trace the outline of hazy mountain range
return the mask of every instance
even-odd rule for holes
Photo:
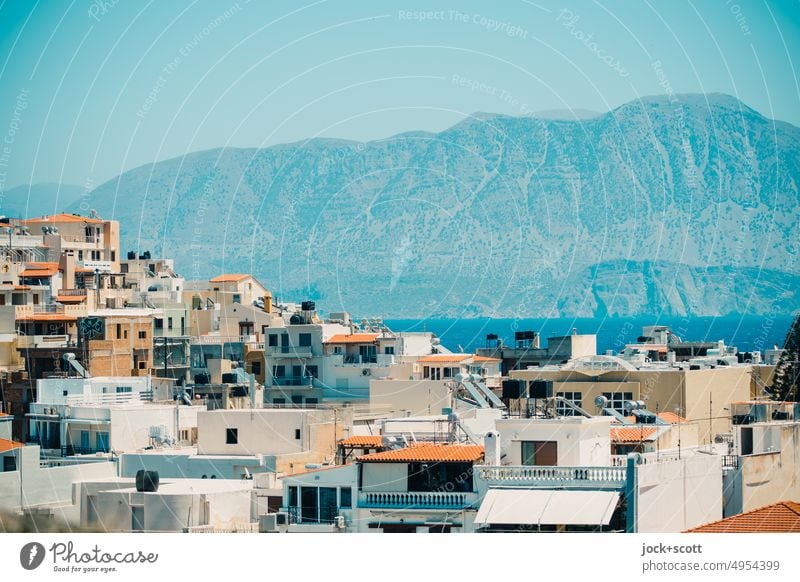
[[[137,249],[174,257],[179,271],[188,279],[206,278],[222,272],[252,272],[284,300],[315,298],[324,310],[391,317],[470,316],[714,315],[733,313],[783,313],[799,308],[800,270],[797,263],[800,165],[800,129],[787,123],[770,120],[730,96],[715,94],[644,98],[598,116],[570,120],[568,116],[518,117],[479,113],[440,133],[412,132],[366,143],[321,138],[260,149],[230,148],[198,152],[134,169],[94,189],[88,203],[104,217],[122,221],[123,250]]]

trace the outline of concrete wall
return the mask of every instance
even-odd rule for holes
[[[250,455],[258,453],[267,455],[297,453],[310,450],[326,454],[335,452],[335,429],[342,432],[344,423],[336,421],[333,411],[319,410],[276,409],[226,410],[206,411],[198,413],[198,454]],[[226,444],[226,428],[236,428],[238,432],[238,444]],[[300,438],[296,438],[298,429]]]
[[[669,532],[681,532],[702,524],[721,519],[723,505],[721,456],[698,454],[678,460],[640,465],[636,468],[637,478],[638,532],[646,533]]]
[[[563,370],[544,370],[536,369],[512,371],[510,376],[529,381],[540,379],[554,381],[554,391],[557,383],[569,382],[568,386],[582,392],[584,406],[593,407],[593,398],[604,392],[616,392],[631,391],[632,383],[639,383],[638,395],[634,390],[634,399],[643,400],[649,410],[661,412],[676,412],[691,421],[700,421],[698,426],[700,442],[706,442],[716,434],[730,432],[729,412],[725,410],[733,401],[748,400],[750,392],[750,366],[732,366],[698,370],[681,370],[677,368],[645,368],[633,371],[620,370],[591,374],[587,371]],[[709,432],[709,394],[711,398],[711,427]]]
[[[579,417],[565,417],[557,419],[506,419],[496,421],[496,427],[500,434],[501,452],[506,455],[503,464],[522,465],[521,441],[557,441],[558,466],[610,466],[610,433],[611,417],[594,417],[590,419]]]
[[[747,511],[785,500],[796,501],[800,500],[800,421],[790,423],[770,423],[771,427],[777,428],[780,432],[780,452],[775,452],[741,456],[739,459],[740,463],[741,511]]]
[[[362,484],[361,489],[366,492],[406,492],[408,487],[408,465],[405,463],[362,463]]]
[[[451,407],[450,391],[443,381],[421,380],[372,380],[370,384],[369,391],[370,405],[374,408],[385,409],[389,411],[410,411],[412,415],[440,414],[443,408]]]
[[[41,468],[39,462],[39,446],[29,446],[19,450],[17,462],[17,471],[0,473],[0,509],[11,511],[18,511],[20,507],[20,477],[22,481],[22,502],[25,508],[31,507],[68,503],[72,503],[72,486],[74,482],[114,477],[115,465],[110,462],[96,462],[49,468]]]
[[[698,424],[700,443],[708,443],[715,435],[731,431],[729,410],[731,402],[748,400],[751,389],[751,366],[736,366],[734,367],[722,367],[685,372],[685,412],[683,416],[691,420],[702,420]],[[712,420],[709,427],[709,412]]]
[[[121,455],[119,462],[119,473],[121,477],[135,477],[137,471],[142,469],[157,471],[162,478],[191,478],[195,479],[215,477],[219,479],[240,479],[245,472],[245,467],[252,474],[266,471],[264,456],[256,455],[251,457],[218,455],[212,456],[201,456],[190,454],[172,453],[167,449],[160,453],[128,453]]]

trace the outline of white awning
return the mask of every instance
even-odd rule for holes
[[[517,489],[490,489],[482,502],[475,521],[476,525],[504,524],[519,525],[608,525],[619,500],[619,492],[597,491],[529,490]]]

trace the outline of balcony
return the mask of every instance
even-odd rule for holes
[[[298,387],[313,388],[313,377],[309,376],[284,376],[280,377],[272,377],[272,386],[285,386]]]
[[[484,466],[475,468],[478,478],[486,482],[488,486],[525,487],[538,487],[549,488],[556,487],[602,489],[620,489],[624,487],[626,480],[626,467],[568,467],[546,466]]]
[[[477,505],[478,499],[478,493],[448,492],[362,492],[359,495],[358,503],[361,508],[421,509],[459,510]]]
[[[69,334],[62,334],[60,335],[41,335],[19,336],[18,341],[18,347],[21,349],[48,348],[56,348],[69,347],[71,342]]]
[[[394,355],[386,354],[378,354],[366,356],[355,354],[337,354],[330,357],[339,359],[332,364],[337,367],[387,367],[395,364],[395,359]]]
[[[311,346],[267,346],[265,349],[266,356],[274,358],[299,358],[306,359],[316,357]]]

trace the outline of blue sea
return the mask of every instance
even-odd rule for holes
[[[453,351],[471,352],[486,345],[486,334],[494,333],[504,340],[506,345],[514,345],[514,332],[531,330],[540,333],[543,348],[548,337],[566,335],[575,329],[582,334],[597,334],[598,353],[602,354],[607,350],[619,351],[628,343],[635,343],[645,325],[668,325],[683,341],[713,341],[724,340],[726,345],[736,346],[741,351],[763,351],[776,345],[782,347],[793,318],[789,315],[770,315],[764,316],[603,318],[599,319],[573,318],[539,319],[494,319],[488,318],[458,319],[386,320],[385,324],[395,331],[431,331],[441,338],[443,345]]]

